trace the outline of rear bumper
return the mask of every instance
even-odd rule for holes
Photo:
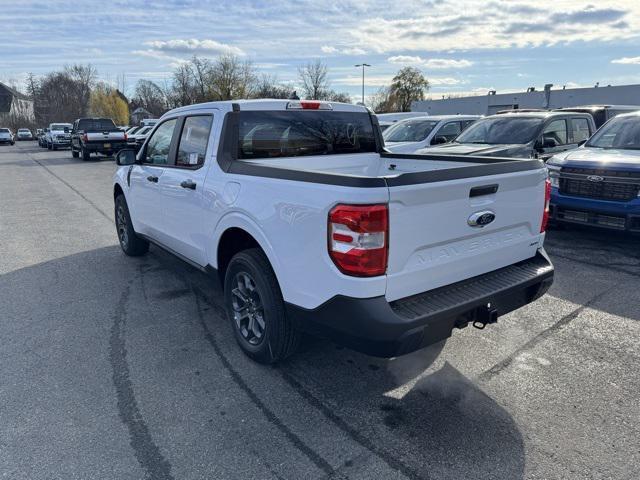
[[[556,222],[586,225],[601,228],[621,231],[640,232],[640,198],[634,199],[627,202],[610,201],[575,197],[559,194],[558,189],[553,188],[550,206],[550,219]]]
[[[313,334],[327,337],[343,345],[373,356],[388,357],[403,355],[448,338],[454,328],[463,328],[470,322],[481,320],[488,310],[487,304],[496,315],[506,314],[537,299],[547,291],[553,282],[554,268],[543,250],[534,257],[510,266],[450,285],[392,302],[387,302],[383,296],[365,299],[337,296],[313,310],[309,310],[287,303],[287,313],[299,329]]]
[[[119,141],[117,142],[92,142],[84,143],[83,146],[85,149],[91,152],[105,153],[108,152],[117,152],[120,150],[127,148],[128,144],[124,141]],[[105,144],[109,144],[109,147],[105,147]]]

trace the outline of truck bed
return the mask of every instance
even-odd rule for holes
[[[423,183],[523,171],[543,169],[545,164],[538,160],[525,160],[493,157],[446,155],[422,155],[383,153],[367,153],[369,154],[291,157],[250,160],[235,163],[234,168],[242,165],[262,167],[315,174],[375,179],[384,179],[389,186],[416,183]]]

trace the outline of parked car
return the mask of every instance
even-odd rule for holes
[[[38,136],[38,145],[43,148],[47,148],[47,142],[46,137],[49,130],[48,128],[44,128],[40,133]]]
[[[125,129],[125,133],[127,133],[127,135],[130,135],[134,133],[138,130],[142,128],[142,126],[138,126],[140,125],[136,126],[130,126],[126,131]]]
[[[148,118],[140,121],[140,126],[144,127],[149,126],[153,127],[154,126],[158,123],[158,119],[156,118]]]
[[[85,161],[89,160],[92,153],[97,153],[110,156],[122,149],[127,147],[127,134],[118,128],[111,118],[80,118],[75,121],[72,128],[71,137],[71,153],[73,158],[81,157]]]
[[[553,268],[543,249],[550,189],[545,166],[540,160],[497,160],[467,156],[425,157],[386,153],[375,119],[363,106],[315,101],[252,100],[207,103],[178,108],[164,115],[137,155],[131,148],[118,152],[113,188],[117,235],[124,254],[135,256],[146,254],[151,241],[200,269],[217,273],[224,286],[224,303],[236,340],[246,354],[260,363],[273,363],[293,353],[301,331],[320,333],[358,350],[385,357],[405,354],[449,337],[454,329],[474,322],[479,328],[496,321],[497,317],[530,302],[542,295],[552,283]]]
[[[396,112],[390,113],[376,114],[380,129],[383,133],[386,129],[399,121],[404,120],[410,118],[430,116],[427,112]]]
[[[450,142],[471,124],[481,117],[476,115],[444,115],[440,116],[418,117],[399,121],[383,132],[386,150],[396,153],[413,153],[418,150]]]
[[[141,126],[141,127],[128,137],[128,146],[135,149],[137,152],[141,148],[148,135],[152,132],[153,126]]]
[[[0,128],[0,144],[7,144],[14,145],[15,142],[13,134],[9,128]]]
[[[552,185],[551,210],[554,222],[581,224],[617,230],[640,232],[640,112],[627,114],[621,114],[610,120],[602,127],[580,148],[553,156],[547,163]]]
[[[17,132],[17,140],[22,141],[29,141],[33,140],[33,136],[31,131],[28,129],[24,128],[20,128]]]
[[[596,130],[591,114],[567,112],[529,112],[527,113],[508,113],[490,116],[478,120],[459,135],[452,143],[425,150],[420,150],[416,153],[472,155],[521,158],[540,158],[545,160],[557,153],[575,148],[586,141]]]
[[[50,150],[56,150],[63,147],[70,147],[71,137],[70,133],[72,125],[68,123],[51,123],[48,128],[45,138],[46,147]]]
[[[640,110],[640,106],[636,105],[584,105],[586,106],[567,107],[555,110],[557,111],[568,112],[578,112],[591,114],[595,122],[596,128],[600,128],[605,123],[612,118],[619,114],[632,112]]]

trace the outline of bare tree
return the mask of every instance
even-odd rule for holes
[[[298,68],[298,75],[304,91],[305,97],[312,100],[318,100],[322,98],[329,89],[328,76],[328,68],[322,61],[316,60]]]
[[[83,116],[89,109],[90,98],[92,89],[95,85],[97,78],[97,70],[90,64],[85,65],[77,64],[65,67],[64,72],[72,82],[74,87],[73,89],[79,109]]]
[[[393,96],[389,87],[381,87],[374,95],[370,97],[368,106],[376,113],[387,113],[392,112],[396,110],[395,105],[395,100]]]
[[[288,99],[293,95],[293,89],[285,85],[279,83],[275,76],[267,75],[263,74],[258,81],[253,93],[254,98]]]
[[[142,107],[157,117],[161,116],[168,108],[165,93],[162,88],[152,81],[140,79],[136,84],[134,96],[131,102],[131,107],[134,108]]]
[[[242,61],[235,55],[228,54],[220,56],[213,65],[211,76],[211,82],[213,99],[218,100],[227,100],[243,98],[249,98],[251,95],[256,83],[256,77],[253,65],[248,61]]]

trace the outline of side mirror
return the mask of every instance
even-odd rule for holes
[[[124,149],[119,151],[116,155],[116,164],[120,166],[127,166],[132,165],[136,163],[136,154],[134,150],[130,149]]]
[[[435,136],[432,142],[433,145],[444,144],[449,142],[445,136]]]

